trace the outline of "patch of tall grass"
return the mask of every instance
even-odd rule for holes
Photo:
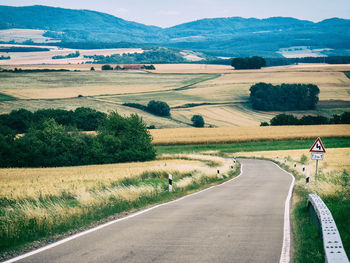
[[[140,209],[157,203],[164,202],[203,188],[209,185],[219,183],[239,173],[240,169],[239,163],[232,170],[228,166],[227,160],[222,166],[223,172],[226,176],[218,179],[213,168],[206,170],[202,166],[195,170],[182,172],[173,170],[157,170],[145,171],[140,174],[122,178],[108,183],[95,183],[95,187],[80,187],[63,190],[59,193],[41,195],[39,192],[35,198],[31,195],[18,198],[1,196],[0,201],[0,253],[13,249],[16,249],[30,242],[43,239],[75,229],[118,213]],[[168,173],[173,174],[173,192],[168,191]]]

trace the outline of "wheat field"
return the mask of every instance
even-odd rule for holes
[[[323,137],[341,137],[350,136],[350,125],[312,125],[308,126],[279,126],[257,127],[232,127],[210,128],[190,128],[168,129],[161,129],[149,130],[154,139],[152,144],[159,145],[184,144],[221,143],[246,141],[269,140],[300,139]]]

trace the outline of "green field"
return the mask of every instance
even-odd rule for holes
[[[217,151],[223,153],[247,152],[262,151],[286,150],[301,149],[308,149],[314,143],[314,139],[306,139],[304,140],[291,140],[263,141],[241,142],[234,143],[214,144],[181,145],[156,146],[157,154],[180,153],[202,152],[209,151]],[[350,147],[350,137],[336,138],[323,138],[323,143],[329,148],[341,148]]]

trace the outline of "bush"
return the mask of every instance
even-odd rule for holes
[[[103,70],[113,70],[113,67],[107,64],[108,65],[104,65],[100,68]]]
[[[200,115],[194,115],[191,119],[192,122],[194,127],[204,127],[204,120],[202,116]]]
[[[268,126],[270,125],[266,122],[261,122],[260,126]]]
[[[153,100],[149,102],[147,106],[147,109],[149,112],[159,116],[163,116],[165,117],[170,116],[170,109],[169,105],[165,102],[159,101],[155,101]]]
[[[280,114],[271,119],[270,123],[272,126],[285,125],[298,125],[299,121],[296,117],[292,115]]]

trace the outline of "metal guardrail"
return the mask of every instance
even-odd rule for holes
[[[325,263],[350,263],[343,246],[340,235],[334,220],[331,213],[323,201],[318,195],[314,194],[309,194],[308,197],[307,206],[311,213],[314,218],[317,222],[323,239],[323,243],[325,255]]]

